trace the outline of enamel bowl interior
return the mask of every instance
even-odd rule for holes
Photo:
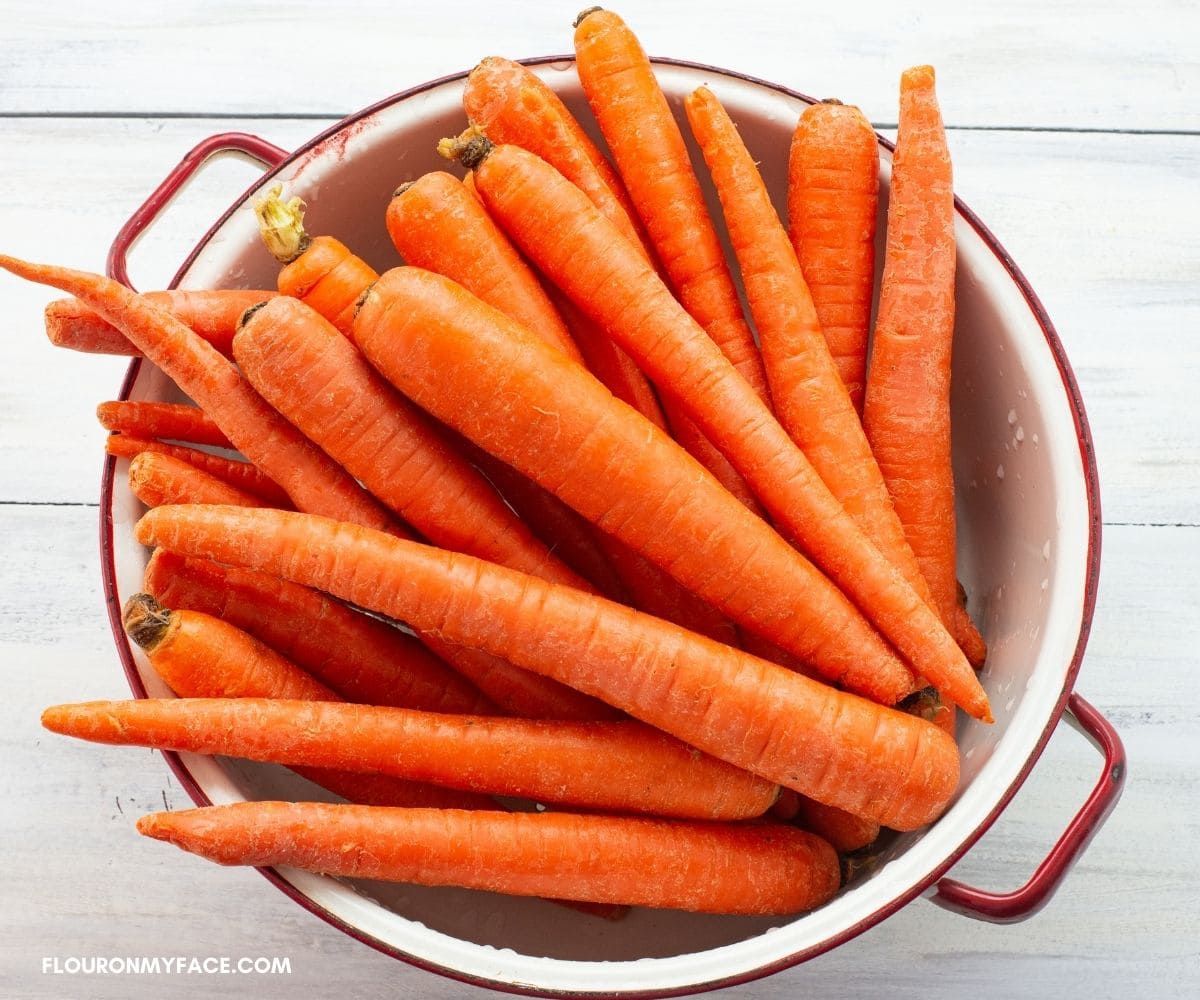
[[[994,249],[965,216],[960,216],[953,412],[959,507],[959,573],[992,651],[983,678],[997,718],[993,726],[961,721],[962,784],[950,809],[931,829],[893,838],[880,866],[844,889],[830,905],[797,918],[735,918],[637,910],[620,922],[607,922],[546,902],[469,891],[341,881],[285,868],[273,874],[278,884],[310,909],[375,947],[456,978],[510,990],[541,993],[676,993],[745,980],[812,956],[866,928],[925,889],[977,838],[1022,779],[1061,709],[1085,615],[1089,512],[1085,472],[1069,394],[1037,315]],[[307,201],[310,231],[337,235],[382,270],[398,262],[383,225],[384,207],[398,183],[447,166],[433,153],[436,140],[462,128],[461,79],[450,79],[384,104],[288,161],[272,178]],[[791,94],[715,70],[663,64],[660,78],[677,111],[683,96],[700,83],[709,83],[731,112],[782,210],[788,141],[803,102]],[[259,243],[250,210],[234,210],[208,237],[181,276],[182,287],[273,287],[277,268]],[[197,797],[216,803],[275,796],[322,797],[318,790],[276,770],[181,754],[180,765]],[[128,489],[121,460],[112,487],[113,580],[119,601],[138,591],[147,554],[132,536],[141,508]],[[570,62],[550,62],[536,69],[590,123]],[[154,367],[144,363],[132,381],[133,399],[175,398],[175,389]],[[139,655],[133,660],[149,695],[168,694]],[[883,148],[884,204],[885,211],[889,152]]]

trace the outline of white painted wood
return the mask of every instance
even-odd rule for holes
[[[801,8],[784,0],[728,5],[700,2],[630,0],[614,6],[639,33],[648,52],[725,67],[783,83],[819,97],[835,95],[864,107],[874,121],[896,121],[896,82],[905,65],[933,62],[946,85],[946,119],[953,124],[1188,129],[1200,128],[1200,69],[1195,42],[1200,35],[1200,13],[1188,0],[1149,0],[1135,9],[1120,0],[988,3],[930,0],[917,6],[871,2]],[[285,5],[267,0],[166,4],[143,0],[102,6],[7,0],[0,7],[6,42],[0,49],[0,111],[204,112],[222,114],[305,112],[339,116],[396,91],[438,76],[467,69],[485,55],[534,56],[572,51],[572,18],[587,2],[508,5],[459,0],[411,3],[358,2],[336,6],[306,0]]]

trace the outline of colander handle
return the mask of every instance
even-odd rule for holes
[[[132,288],[127,269],[128,253],[141,235],[179,191],[211,157],[221,154],[236,153],[249,157],[270,169],[282,162],[288,155],[286,151],[259,137],[247,133],[229,132],[213,135],[201,141],[183,157],[121,228],[112,242],[107,259],[107,275]]]
[[[1085,699],[1073,692],[1069,697],[1064,718],[1090,741],[1104,756],[1104,770],[1099,781],[1078,813],[1024,886],[1007,893],[993,893],[975,888],[950,878],[942,878],[930,900],[940,906],[973,918],[999,923],[1017,922],[1032,916],[1048,903],[1066,875],[1117,804],[1123,790],[1126,774],[1126,759],[1124,747],[1114,727]]]

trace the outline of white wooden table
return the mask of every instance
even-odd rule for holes
[[[860,938],[807,965],[724,993],[739,1000],[792,997],[1193,997],[1200,994],[1200,685],[1196,669],[1200,575],[1200,240],[1200,8],[1185,1],[1053,3],[1013,0],[985,11],[961,0],[798,7],[794,3],[622,3],[651,52],[709,62],[859,103],[877,124],[894,123],[896,78],[905,64],[936,64],[960,193],[994,230],[1040,293],[1063,339],[1085,395],[1100,457],[1105,527],[1102,593],[1079,689],[1118,725],[1131,758],[1125,799],[1048,908],[1028,923],[1002,927],[977,924],[918,901]],[[103,435],[92,416],[96,402],[115,396],[125,363],[52,351],[40,331],[45,291],[3,278],[4,363],[0,367],[0,530],[7,549],[0,563],[0,791],[0,996],[11,997],[327,996],[481,996],[485,993],[408,968],[344,937],[284,898],[252,871],[204,867],[133,833],[137,814],[189,804],[155,752],[89,747],[43,734],[36,718],[52,702],[127,695],[100,597],[96,518]],[[241,128],[289,149],[347,112],[406,86],[469,66],[491,51],[518,57],[569,50],[573,7],[442,0],[437,3],[228,3],[84,5],[5,1],[0,6],[0,241],[3,251],[100,270],[115,230],[186,149],[209,133]],[[1100,762],[1080,737],[1060,733],[1006,813],[955,871],[982,888],[1009,889],[1025,879],[1094,784]],[[253,176],[246,165],[226,160],[209,167],[135,252],[131,269],[142,288],[163,284],[206,225]],[[43,959],[125,954],[290,956],[288,976],[74,976],[43,973]]]

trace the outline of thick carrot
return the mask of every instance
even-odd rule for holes
[[[875,269],[875,238],[879,177],[878,138],[860,109],[831,100],[808,106],[801,115],[791,141],[788,165],[787,201],[790,239],[814,303],[821,330],[856,411],[861,413],[866,376],[867,350]]]
[[[147,565],[142,587],[167,607],[201,612],[224,620],[272,647],[350,701],[431,711],[487,714],[494,710],[486,698],[415,640],[391,626],[350,609],[323,594],[277,578],[247,570],[156,551]]]
[[[503,316],[441,276],[407,267],[388,272],[366,296],[356,322],[356,337],[373,364],[402,391],[475,442],[555,492],[563,501],[672,575],[679,583],[742,625],[755,630],[819,668],[825,676],[890,705],[911,691],[913,676],[838,589],[771,528],[740,505],[709,473],[656,427],[616,401],[596,381]],[[478,401],[470,409],[456,404],[464,397]]]
[[[192,399],[212,418],[235,446],[256,466],[278,483],[296,507],[381,528],[391,527],[393,518],[346,473],[266,403],[239,375],[234,365],[177,318],[117,282],[102,276],[51,266],[34,264],[0,255],[0,268],[32,281],[56,287],[75,295],[119,328]]]
[[[142,517],[135,531],[140,542],[272,573],[422,627],[437,627],[447,639],[487,651],[596,696],[714,756],[821,801],[898,829],[914,829],[941,814],[959,780],[957,747],[945,733],[923,720],[839,691],[632,609],[464,556],[403,541],[386,534],[309,515],[225,507],[160,507]]]
[[[581,364],[584,360],[558,312],[535,275],[477,200],[456,177],[441,171],[429,173],[397,189],[387,208],[386,225],[394,246],[408,264],[445,274]]]
[[[144,293],[147,300],[171,312],[203,339],[227,356],[238,319],[247,308],[276,294],[272,291],[254,290],[171,290]],[[45,307],[45,325],[48,338],[55,346],[90,353],[138,356],[143,352],[123,332],[83,302],[73,298],[52,301]]]
[[[262,761],[386,775],[464,790],[604,810],[710,820],[737,820],[761,816],[777,798],[778,786],[704,754],[667,735],[636,722],[583,723],[440,714],[331,701],[236,697],[114,701],[57,706],[43,712],[42,724],[52,731],[96,742],[230,756]]]
[[[586,95],[632,201],[651,238],[655,251],[684,307],[715,342],[764,401],[770,398],[761,359],[742,309],[720,242],[712,223],[681,132],[638,39],[617,14],[594,7],[579,16],[575,33],[576,66]]]
[[[143,438],[166,439],[225,448],[233,447],[214,422],[198,407],[164,402],[123,400],[100,403],[97,408],[97,417],[102,427],[110,431],[130,434]]]
[[[254,465],[184,446],[143,439],[125,434],[111,434],[106,439],[105,446],[107,454],[130,459],[147,452],[154,452],[172,457],[228,484],[242,494],[250,494],[262,505],[291,507],[290,499],[281,487]]]
[[[188,503],[227,504],[250,507],[269,506],[267,502],[218,478],[183,460],[162,452],[142,450],[129,461],[129,486],[135,496],[148,507]]]
[[[740,472],[780,527],[817,562],[872,620],[914,668],[965,709],[981,719],[990,717],[986,696],[962,654],[937,617],[867,537],[832,494],[757,394],[677,303],[652,270],[578,190],[544,162],[515,146],[490,147],[484,142],[480,161],[472,161],[478,191],[491,213],[532,261],[576,303],[625,347],[656,384],[667,387]]]
[[[951,459],[950,393],[951,351],[954,328],[955,234],[951,162],[935,93],[933,67],[924,66],[906,70],[902,77],[899,128],[893,164],[882,280],[863,415],[863,423],[908,539],[932,591],[934,602],[944,622],[953,623],[957,601],[954,489]],[[967,708],[952,692],[942,691]]]
[[[721,913],[782,914],[811,909],[831,899],[841,884],[836,854],[818,837],[775,824],[702,824],[629,817],[583,816],[567,813],[491,813],[436,810],[391,810],[306,803],[255,802],[147,815],[138,820],[138,831],[221,864],[288,865],[337,876],[464,887],[520,895],[553,895],[580,900]]]
[[[591,585],[554,556],[513,513],[483,476],[453,449],[424,414],[380,377],[356,348],[325,319],[299,301],[282,295],[249,315],[234,341],[234,355],[245,377],[262,396],[392,510],[434,544],[473,555],[570,586],[591,589]]]
[[[282,185],[275,185],[254,205],[262,237],[269,251],[284,266],[278,277],[279,294],[299,299],[331,322],[343,333],[349,333],[356,302],[363,289],[378,277],[378,273],[333,236],[310,237],[303,228],[304,202],[296,196],[285,203],[281,197]]]
[[[880,824],[863,819],[843,810],[825,805],[805,796],[799,796],[793,820],[802,828],[810,831],[829,843],[837,851],[843,854],[862,849],[875,841],[880,834]]]
[[[196,612],[167,610],[147,594],[139,594],[127,601],[122,614],[127,632],[144,650],[154,669],[177,694],[184,698],[269,698],[334,700],[338,696],[270,648],[220,619]],[[346,798],[363,804],[484,808],[492,804],[484,797],[387,776],[367,776],[351,771],[298,766],[297,773]],[[172,702],[182,706],[189,702]]]

